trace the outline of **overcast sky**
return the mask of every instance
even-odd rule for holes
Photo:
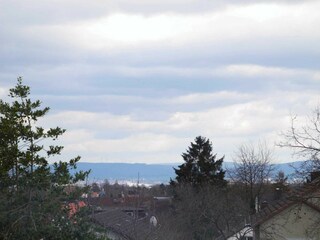
[[[41,1],[37,0],[0,0],[0,97],[5,98],[9,88],[15,85],[17,76],[23,76],[24,83],[31,86],[33,97],[42,100],[44,106],[51,106],[51,112],[42,123],[47,127],[60,126],[68,130],[60,142],[65,146],[64,157],[81,155],[84,162],[119,162],[174,163],[182,161],[181,155],[198,134],[209,138],[213,144],[213,150],[219,157],[225,155],[225,161],[232,161],[234,153],[240,144],[248,142],[254,143],[261,139],[267,141],[270,147],[280,140],[279,133],[290,127],[290,115],[297,114],[302,124],[306,116],[319,104],[320,78],[320,1],[268,0],[253,1],[247,0],[221,1],[217,0],[66,0]],[[290,150],[275,148],[275,162],[292,162]]]

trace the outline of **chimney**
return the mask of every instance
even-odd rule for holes
[[[255,211],[258,212],[260,211],[259,202],[258,196],[256,196],[255,201]]]

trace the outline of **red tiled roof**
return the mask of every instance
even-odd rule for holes
[[[69,217],[71,217],[78,212],[81,208],[86,206],[86,203],[83,201],[79,201],[77,202],[73,202],[68,204],[69,212]]]

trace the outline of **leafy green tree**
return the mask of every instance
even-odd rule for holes
[[[222,169],[222,165],[224,157],[217,159],[217,155],[212,153],[212,144],[209,139],[201,136],[198,136],[188,149],[187,152],[182,154],[183,160],[185,161],[183,164],[179,165],[177,169],[175,169],[176,177],[175,181],[171,180],[171,185],[174,185],[178,183],[185,183],[190,184],[195,187],[199,186],[208,185],[223,185],[226,183],[224,179],[225,173]]]
[[[74,202],[80,195],[83,190],[79,188],[69,195],[65,190],[65,186],[75,183],[86,178],[89,172],[79,172],[74,175],[70,174],[70,170],[76,168],[76,164],[81,158],[77,157],[67,162],[60,161],[50,164],[51,158],[59,156],[63,147],[54,144],[50,145],[50,141],[54,142],[66,131],[58,127],[46,129],[38,125],[37,121],[48,113],[49,107],[42,108],[39,100],[33,101],[29,98],[30,88],[22,84],[22,78],[19,77],[16,86],[8,91],[11,102],[0,101],[0,239],[96,239],[90,224],[85,219],[86,214],[80,213],[70,215],[69,203]]]

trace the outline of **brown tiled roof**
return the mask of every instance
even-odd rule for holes
[[[320,213],[320,207],[306,200],[312,196],[314,192],[320,191],[320,177],[309,183],[304,185],[291,191],[290,195],[289,195],[284,199],[279,200],[267,205],[267,206],[258,212],[250,216],[250,221],[252,227],[259,225],[264,222],[280,213],[291,206],[298,203],[303,203],[312,208]],[[231,232],[226,234],[227,238],[232,236],[237,232]],[[226,238],[223,236],[221,236],[216,239],[221,240]],[[244,226],[240,226],[239,231],[244,228]]]
[[[251,215],[251,220],[252,226],[256,226],[278,214],[289,207],[295,204],[296,202],[289,199],[284,199],[286,200],[279,200],[273,203],[274,204],[269,204],[263,209],[255,214]]]
[[[139,239],[147,240],[156,239],[156,235],[157,229],[149,224],[149,218],[144,219],[140,220],[134,218],[124,213],[121,209],[117,209],[113,208],[114,209],[108,209],[102,212],[92,215],[92,219],[94,222],[107,229],[122,236],[124,239],[133,240],[141,240]]]
[[[268,204],[267,206],[257,213],[253,215],[251,215],[251,220],[252,226],[255,226],[260,224],[264,222],[283,211],[295,204],[300,204],[302,203],[307,205],[320,213],[320,208],[317,206],[311,203],[307,200],[312,196],[312,193],[319,189],[320,185],[320,178],[319,178],[317,179],[316,179],[312,182],[300,187],[297,189],[293,190],[289,196],[284,199],[276,201],[272,204]]]

